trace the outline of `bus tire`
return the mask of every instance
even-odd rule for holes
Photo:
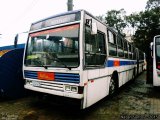
[[[111,95],[115,93],[116,88],[116,84],[114,79],[113,78],[112,76],[110,81],[109,88],[109,94]]]
[[[116,72],[114,72],[110,80],[109,89],[109,94],[111,95],[115,93],[116,91],[117,93],[118,85],[118,73]]]
[[[132,80],[134,80],[136,76],[136,69],[135,71],[136,67],[135,69],[134,67],[133,72]]]

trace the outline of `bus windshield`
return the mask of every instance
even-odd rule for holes
[[[56,67],[61,67],[74,68],[79,66],[79,33],[78,35],[79,29],[79,24],[74,24],[76,25],[73,25],[62,27],[51,29],[43,31],[32,33],[29,36],[29,38],[26,50],[25,63],[26,66],[41,67],[39,66]]]
[[[160,58],[160,45],[156,45],[156,56]]]
[[[156,48],[156,65],[157,69],[160,69],[160,37],[156,37],[158,38],[155,38]]]

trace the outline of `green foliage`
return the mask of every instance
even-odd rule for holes
[[[132,27],[135,28],[136,28],[135,35],[133,37],[134,44],[140,49],[143,51],[145,51],[148,56],[150,56],[150,44],[153,40],[153,37],[156,35],[160,34],[160,4],[160,0],[148,0],[146,7],[146,10],[137,14],[132,14],[126,17],[127,24]]]
[[[111,27],[115,28],[117,31],[121,33],[124,28],[125,28],[127,24],[125,22],[125,18],[126,14],[125,16],[126,13],[124,9],[119,9],[121,10],[116,11],[118,10],[112,10],[107,12],[106,14],[105,21],[106,19],[106,24]]]
[[[134,36],[134,42],[136,46],[142,50],[147,52],[148,55],[150,55],[150,51],[149,47],[151,42],[153,41],[153,37],[156,35],[160,34],[160,8],[158,7],[156,8],[152,8],[154,9],[143,11],[145,12],[140,12],[138,16],[139,19],[137,21],[135,20],[138,24],[137,23],[137,28],[136,32]]]
[[[147,1],[146,10],[149,10],[160,7],[160,0],[149,0]]]
[[[134,14],[132,14],[128,16],[126,16],[126,21],[128,26],[134,28],[139,25],[138,24],[139,19],[140,19],[138,14],[132,13]]]

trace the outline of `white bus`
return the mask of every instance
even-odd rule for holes
[[[151,44],[152,53],[153,61],[153,86],[160,86],[160,35],[156,35],[158,36],[155,36],[152,43]]]
[[[23,71],[25,81],[26,79],[25,88],[27,89],[35,91],[54,95],[67,97],[76,99],[80,100],[81,108],[83,109],[88,107],[92,105],[106,96],[113,93],[120,87],[130,80],[134,78],[143,69],[139,69],[141,64],[139,62],[139,50],[109,27],[88,12],[84,10],[79,10],[77,11],[72,11],[50,17],[39,21],[32,24],[30,30],[28,40],[25,49]]]

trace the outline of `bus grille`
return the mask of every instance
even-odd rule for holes
[[[69,73],[54,73],[55,76],[55,80],[53,81],[58,82],[73,83],[79,83],[80,82],[80,78],[79,74]],[[35,71],[24,71],[24,74],[25,78],[38,79],[38,74],[37,73],[39,72]]]

